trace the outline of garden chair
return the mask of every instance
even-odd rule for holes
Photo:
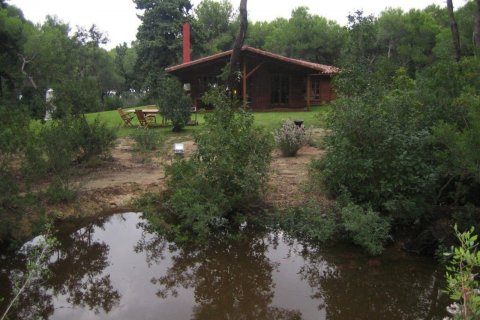
[[[124,109],[118,108],[117,110],[124,123],[124,126],[127,127],[131,127],[132,125],[131,120],[136,116],[132,114],[127,114],[122,110]]]
[[[146,115],[145,114],[142,110],[138,109],[136,109],[135,112],[136,115],[140,125],[140,127],[147,128],[153,123],[156,123],[156,118],[154,114],[150,114]]]

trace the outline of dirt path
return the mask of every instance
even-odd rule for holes
[[[110,160],[95,168],[87,169],[80,175],[73,177],[74,184],[78,191],[76,205],[52,208],[59,216],[77,216],[94,215],[99,212],[128,210],[132,208],[131,202],[133,198],[147,191],[158,191],[165,187],[165,176],[163,164],[171,162],[174,156],[172,150],[163,150],[163,152],[154,152],[147,154],[142,154],[134,150],[134,141],[127,138],[121,138],[114,149]],[[266,202],[276,207],[300,203],[305,200],[305,194],[300,190],[308,175],[308,165],[312,159],[320,157],[324,152],[320,149],[309,146],[302,147],[296,157],[282,157],[279,151],[274,151],[271,169],[271,174],[268,184],[268,190],[266,196]],[[185,154],[188,158],[195,147],[192,140],[183,141],[185,148]],[[173,141],[167,141],[166,146],[173,145]]]
[[[302,188],[308,176],[308,167],[312,159],[318,158],[322,155],[324,151],[314,147],[308,146],[303,146],[295,157],[283,157],[278,150],[274,151],[271,167],[271,170],[266,197],[266,201],[276,207],[283,207],[301,203],[305,201],[307,196],[302,192]]]

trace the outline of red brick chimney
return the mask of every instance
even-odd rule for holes
[[[190,62],[190,36],[190,24],[187,22],[186,21],[183,25],[183,63],[187,63]]]

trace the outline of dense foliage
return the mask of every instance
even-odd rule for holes
[[[142,76],[141,83],[143,90],[147,91],[148,97],[154,101],[160,97],[160,88],[164,73],[164,69],[181,61],[182,47],[182,40],[181,35],[183,23],[189,21],[192,5],[189,0],[134,0],[137,9],[142,10],[142,14],[138,16],[142,22],[138,30],[137,37],[138,44],[137,51],[137,58],[136,66]]]
[[[164,137],[157,132],[153,130],[138,130],[129,136],[136,142],[136,150],[142,152],[146,152],[156,150],[160,148],[164,141]]]
[[[332,131],[326,140],[328,153],[321,161],[314,164],[315,168],[321,171],[321,178],[328,190],[337,194],[344,192],[348,193],[356,203],[371,204],[374,210],[379,210],[400,218],[416,218],[424,212],[425,204],[433,195],[436,176],[431,160],[431,152],[428,147],[428,130],[417,123],[421,122],[419,104],[408,92],[394,90],[390,91],[379,90],[379,85],[356,96],[343,96],[335,101],[334,111],[328,123]],[[353,75],[348,75],[352,81]]]
[[[167,78],[162,83],[162,94],[159,102],[161,113],[167,120],[170,120],[173,126],[173,131],[177,132],[181,131],[183,127],[187,125],[190,119],[192,102],[189,96],[185,92],[182,85],[177,79]]]
[[[337,97],[328,124],[329,134],[325,140],[326,156],[312,164],[312,178],[333,196],[348,199],[339,210],[339,215],[331,220],[340,224],[342,232],[371,252],[377,252],[391,230],[401,226],[434,224],[439,212],[450,214],[461,225],[472,217],[478,216],[480,185],[480,108],[479,47],[480,21],[478,1],[469,0],[453,12],[459,31],[460,53],[453,49],[450,27],[452,22],[445,8],[433,5],[421,10],[387,9],[377,17],[356,11],[349,15],[346,28],[313,13],[303,6],[293,10],[290,18],[250,24],[245,44],[291,57],[340,66],[343,73],[335,79]],[[169,83],[164,75],[164,68],[181,62],[182,25],[186,20],[192,24],[192,54],[195,58],[229,49],[238,28],[238,17],[229,1],[204,0],[195,9],[189,0],[135,0],[141,22],[136,41],[130,45],[122,44],[109,52],[101,47],[108,41],[97,27],[71,29],[69,25],[54,17],[48,17],[43,24],[35,25],[26,19],[20,9],[1,1],[0,12],[0,165],[0,210],[3,234],[11,233],[18,221],[24,218],[22,203],[29,203],[21,194],[29,188],[29,180],[45,175],[54,175],[47,197],[54,203],[71,198],[65,183],[69,168],[101,155],[111,147],[113,135],[102,123],[86,124],[83,113],[145,103],[160,103],[165,116],[171,120],[178,131],[188,120],[189,104],[180,85]],[[272,140],[252,126],[252,115],[232,107],[230,99],[218,94],[209,97],[218,110],[208,116],[206,131],[196,138],[198,149],[191,159],[179,161],[169,168],[170,180],[163,215],[158,215],[168,229],[181,219],[183,229],[201,233],[208,226],[222,223],[257,197],[265,179]],[[44,118],[46,109],[53,111],[53,117],[65,120],[45,125],[31,120]],[[53,88],[53,100],[47,102],[44,95]],[[139,137],[147,145],[151,137]]]
[[[399,68],[393,78],[385,79],[382,74],[384,70],[373,64],[368,65],[361,61],[337,78],[339,97],[333,104],[333,111],[328,121],[330,132],[325,141],[327,153],[322,159],[313,163],[312,172],[330,194],[336,196],[347,196],[353,204],[371,208],[394,225],[408,225],[414,222],[429,226],[437,220],[436,211],[456,213],[463,206],[478,206],[479,176],[479,113],[478,94],[480,87],[477,80],[472,81],[470,77],[480,66],[480,61],[476,58],[465,57],[457,63],[450,60],[439,60],[434,64],[416,73],[416,79],[409,77],[405,69]],[[471,217],[457,214],[452,217],[460,223],[465,219],[471,221]],[[367,237],[373,237],[374,233],[370,233]]]
[[[323,207],[313,200],[311,200],[301,206],[297,206],[284,211],[280,211],[276,216],[281,228],[293,236],[297,239],[311,243],[328,244],[335,244],[339,241],[348,241],[360,246],[368,255],[377,255],[383,252],[384,246],[391,238],[389,234],[390,228],[390,222],[388,218],[382,217],[379,213],[372,210],[371,208],[358,205],[348,202],[345,204],[340,201],[338,206],[333,208]]]
[[[478,238],[473,227],[463,233],[459,231],[455,225],[455,231],[459,244],[457,247],[452,247],[450,252],[445,254],[451,258],[447,271],[446,277],[448,286],[446,291],[449,295],[453,302],[447,309],[454,319],[462,320],[477,319],[480,317],[480,283],[476,277],[477,270],[480,266],[480,251],[478,251]]]
[[[75,191],[72,187],[71,180],[72,170],[81,166],[88,165],[92,160],[107,156],[116,138],[114,130],[97,121],[90,124],[82,117],[68,117],[59,121],[52,120],[46,124],[31,125],[29,119],[23,114],[17,114],[10,111],[8,107],[0,106],[0,118],[4,121],[12,121],[0,127],[0,133],[2,144],[0,144],[0,189],[2,193],[0,197],[0,241],[21,238],[41,226],[34,223],[42,219],[42,207],[46,204],[53,204],[67,202],[75,198]],[[44,191],[31,187],[40,181],[48,182]]]
[[[194,234],[198,239],[202,239],[212,232],[212,228],[222,226],[228,221],[232,222],[259,200],[262,189],[266,181],[273,146],[271,136],[253,125],[253,116],[249,112],[238,108],[237,103],[223,91],[217,89],[210,92],[205,98],[205,102],[215,106],[215,110],[206,116],[205,130],[196,136],[195,141],[197,148],[189,159],[179,159],[167,168],[168,181],[167,185],[168,189],[163,195],[163,199],[149,215],[150,219],[157,225],[169,230],[179,240],[183,240],[190,234]]]

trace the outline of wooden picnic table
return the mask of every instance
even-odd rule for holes
[[[138,110],[140,110],[145,114],[157,114],[161,111],[157,108],[142,108]],[[134,111],[138,109],[129,109],[125,111],[128,113],[134,113],[136,112]]]
[[[145,115],[145,116],[149,115],[153,115],[160,114],[160,109],[158,108],[147,106],[149,107],[141,108],[128,109],[124,112],[129,113],[135,113],[135,110],[141,110]],[[191,108],[191,113],[194,114],[194,119],[189,120],[188,125],[198,125],[197,116],[197,110],[196,106]],[[162,125],[166,125],[167,124],[167,120],[162,116]]]
[[[136,110],[141,110],[144,115],[147,116],[151,115],[149,116],[160,114],[160,109],[152,106],[149,106],[144,108],[139,108],[129,109],[125,111],[128,113],[135,113]],[[167,121],[162,114],[161,119],[161,126],[163,126],[167,125]]]

